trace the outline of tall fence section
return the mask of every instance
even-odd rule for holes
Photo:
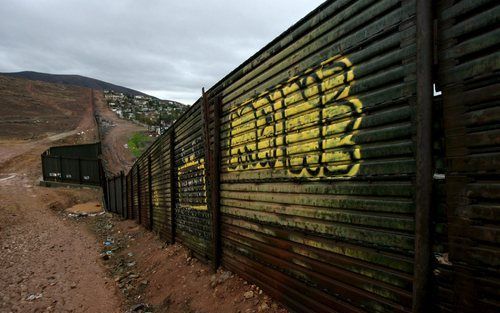
[[[327,1],[212,87],[138,159],[129,172],[106,180],[108,210],[137,221],[169,242],[182,242],[199,258],[226,268],[255,283],[296,312],[496,312],[500,311],[499,234],[500,166],[499,53],[500,35],[498,28],[500,5],[497,1],[474,0],[425,2],[400,0]],[[442,90],[442,96],[432,98],[433,82]]]
[[[100,186],[105,179],[100,157],[101,153],[101,142],[91,144],[75,145],[71,145],[52,147],[47,150],[41,155],[42,167],[43,184],[48,185],[52,182]]]

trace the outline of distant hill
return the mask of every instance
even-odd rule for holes
[[[0,75],[0,140],[7,139],[30,139],[42,137],[46,135],[56,134],[73,130],[83,122],[91,124],[92,118],[92,94],[88,88],[50,83]]]
[[[116,85],[110,83],[95,79],[83,76],[77,75],[63,75],[42,73],[30,71],[21,71],[23,72],[7,73],[0,73],[0,75],[38,81],[76,86],[84,87],[93,89],[98,90],[112,90],[116,92],[132,95],[133,96],[140,95],[144,96],[145,94],[136,90]]]

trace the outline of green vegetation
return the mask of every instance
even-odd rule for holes
[[[149,144],[153,142],[154,138],[150,137],[146,134],[142,132],[137,132],[129,139],[128,143],[128,147],[132,153],[135,157],[139,157],[149,146]]]

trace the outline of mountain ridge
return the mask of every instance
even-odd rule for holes
[[[28,79],[29,80],[68,85],[83,87],[99,90],[110,90],[134,96],[139,95],[144,96],[154,97],[139,91],[100,80],[80,75],[62,74],[53,74],[30,71],[23,71],[19,72],[0,73],[0,75],[11,77]]]

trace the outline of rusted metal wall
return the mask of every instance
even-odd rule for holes
[[[114,181],[115,201],[116,205],[115,209],[117,214],[122,215],[123,215],[123,193],[120,176],[116,176],[113,180]]]
[[[162,136],[137,160],[125,180],[129,216],[172,243],[177,238],[200,258],[225,267],[259,286],[293,310],[299,312],[498,312],[500,291],[498,211],[500,206],[499,139],[499,4],[495,0],[434,1],[435,33],[431,34],[431,6],[411,0],[338,0],[326,2],[237,68],[208,91]],[[444,95],[430,100],[431,39],[433,35],[437,83]],[[432,170],[432,187],[422,188]],[[427,262],[431,243],[433,255],[430,271]],[[107,194],[114,208],[119,203]],[[112,182],[107,190],[116,194]]]
[[[148,154],[144,154],[137,160],[138,170],[139,168],[138,175],[139,177],[138,182],[139,204],[139,219],[141,224],[146,228],[151,229],[150,211],[149,200],[149,193],[150,193],[148,181],[149,180],[148,165]]]
[[[211,235],[210,218],[210,213],[207,206],[205,176],[205,160],[204,141],[201,106],[202,101],[200,100],[193,105],[179,120],[174,126],[175,136],[175,177],[177,184],[175,210],[175,217],[176,237],[187,246],[199,257],[203,259],[209,259],[211,254],[210,249]]]
[[[222,264],[260,286],[295,310],[302,312],[340,312],[367,311],[406,312],[411,311],[414,245],[414,224],[415,130],[413,113],[415,105],[415,1],[329,1],[277,39],[208,92],[210,98],[216,95],[222,95],[220,185]]]
[[[125,177],[126,198],[126,210],[127,214],[126,216],[129,220],[133,218],[132,208],[133,196],[132,184],[131,173],[129,172]]]
[[[221,242],[220,227],[221,223],[220,208],[220,158],[221,154],[220,135],[221,128],[220,124],[222,97],[218,95],[210,97],[203,88],[202,103],[202,116],[204,136],[205,166],[205,175],[206,199],[210,214],[211,234],[212,239],[210,245],[212,266],[215,271],[220,266],[221,254]]]
[[[473,0],[457,1],[439,1],[436,8],[437,28],[437,52],[438,81],[443,93],[443,104],[446,160],[445,199],[446,210],[443,215],[446,221],[444,236],[435,238],[442,247],[435,255],[436,259],[434,273],[437,289],[433,302],[439,312],[500,312],[500,306],[500,235],[499,221],[500,195],[500,49],[500,5],[499,1]]]
[[[139,198],[140,194],[139,185],[138,172],[137,163],[135,163],[132,167],[129,173],[129,174],[131,178],[131,206],[132,214],[131,218],[132,218],[138,222],[139,222]]]
[[[108,182],[108,187],[110,192],[109,205],[109,211],[116,213],[117,212],[116,207],[116,200],[115,196],[116,194],[115,190],[114,181],[113,179],[109,179]]]
[[[151,157],[152,202],[153,222],[153,231],[159,235],[163,239],[171,241],[171,197],[170,186],[171,182],[170,175],[171,168],[170,161],[170,132],[167,132],[156,141],[146,153]]]
[[[101,142],[91,144],[58,146],[49,148],[41,156],[43,181],[48,182],[52,181],[57,182],[70,183],[88,185],[100,185],[105,182],[102,166],[99,158],[101,153]]]
[[[125,179],[123,175],[119,175],[107,179],[107,202],[108,206],[107,210],[111,212],[116,213],[123,217],[127,217],[127,203]]]

